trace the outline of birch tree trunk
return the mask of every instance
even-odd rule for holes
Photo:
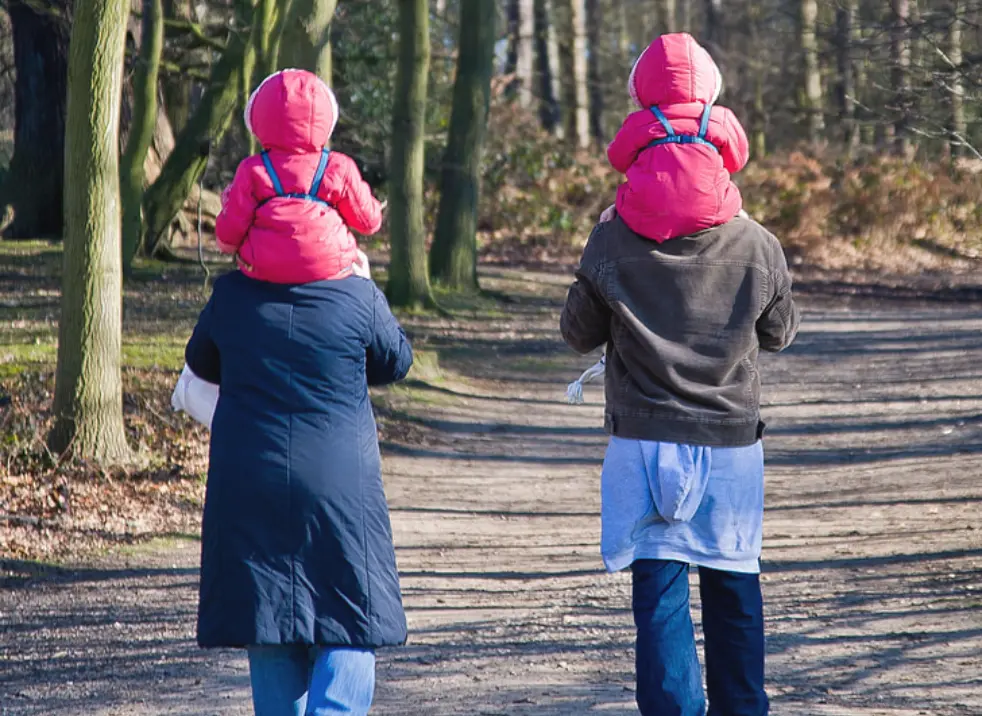
[[[590,144],[590,123],[587,45],[585,0],[568,0],[569,5],[572,57],[573,105],[570,109],[571,128],[570,138],[579,148],[587,148]]]
[[[532,108],[534,101],[534,67],[535,15],[534,0],[515,0],[517,13],[513,41],[515,45],[515,73],[516,79],[515,88],[519,104],[524,108]],[[469,3],[465,2],[461,9],[461,18]],[[474,3],[481,0],[469,0]]]
[[[891,30],[890,55],[891,63],[891,82],[896,116],[893,125],[893,152],[899,156],[906,157],[910,154],[909,126],[910,122],[910,81],[909,74],[911,59],[910,26],[910,0],[892,0],[893,18]]]
[[[961,66],[963,61],[962,33],[965,11],[965,0],[952,0],[951,8],[952,16],[948,31],[947,44],[947,52],[951,67],[948,83],[948,92],[950,109],[949,128],[951,157],[963,156],[965,152],[967,125],[964,104],[964,86]]]
[[[425,118],[430,51],[428,27],[428,4],[426,0],[398,0],[399,39],[393,117],[390,193],[391,258],[387,295],[394,306],[423,307],[434,305],[429,281],[425,240],[423,191]]]
[[[53,410],[56,421],[48,440],[52,450],[113,465],[130,457],[122,416],[121,357],[122,285],[120,231],[119,156],[119,124],[128,0],[77,0],[68,64],[68,99],[66,119],[64,265],[55,394]]]
[[[470,0],[461,6],[458,59],[447,148],[444,158],[441,182],[441,194],[436,231],[430,254],[430,270],[434,281],[454,290],[477,291],[477,243],[476,238],[480,189],[480,171],[490,103],[490,87],[493,70],[496,13],[495,0]]]

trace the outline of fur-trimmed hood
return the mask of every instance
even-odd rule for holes
[[[271,75],[264,80],[251,95],[245,109],[244,116],[246,126],[265,150],[275,149],[290,152],[319,152],[328,142],[338,121],[338,103],[332,90],[316,75],[305,70],[287,69]]]
[[[628,88],[630,95],[639,108],[691,103],[714,104],[718,98],[722,88],[722,78],[718,67],[706,50],[688,33],[674,33],[659,36],[642,52],[631,71],[628,82]]]

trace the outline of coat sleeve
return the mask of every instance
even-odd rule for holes
[[[565,342],[574,350],[582,354],[588,353],[609,342],[612,313],[609,305],[604,298],[600,284],[602,251],[602,223],[593,232],[585,247],[580,266],[576,273],[574,282],[570,288],[560,319],[560,329]]]
[[[188,367],[199,377],[209,383],[220,384],[220,358],[217,346],[213,339],[212,334],[214,315],[215,294],[214,292],[201,313],[185,349],[185,360]]]
[[[223,195],[227,197],[217,218],[215,226],[216,239],[219,249],[224,253],[234,253],[238,250],[255,218],[255,213],[258,202],[252,191],[250,172],[246,162],[240,162],[232,183]]]
[[[732,174],[741,171],[749,161],[749,142],[743,127],[732,111],[722,106],[725,143],[720,147],[725,169]]]
[[[792,279],[782,250],[776,239],[772,239],[773,246],[770,273],[771,296],[767,305],[756,323],[756,330],[761,349],[768,352],[780,352],[791,344],[796,336],[800,323],[800,314],[792,296]]]
[[[368,385],[385,385],[405,378],[413,362],[413,352],[404,331],[392,313],[385,298],[377,288],[373,288],[374,298],[374,324],[372,337],[366,352],[366,368]]]
[[[372,194],[371,189],[362,177],[354,161],[346,155],[335,153],[339,167],[342,186],[337,208],[347,226],[365,236],[373,235],[382,227],[382,211],[381,204]]]
[[[607,157],[612,167],[620,174],[625,174],[630,167],[635,161],[640,150],[648,144],[654,136],[645,131],[650,120],[647,114],[636,112],[629,115],[607,148]],[[639,144],[639,137],[643,143]]]

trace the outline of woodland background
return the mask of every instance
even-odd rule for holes
[[[721,103],[733,109],[751,136],[752,163],[737,176],[749,213],[780,237],[797,278],[859,291],[885,285],[898,292],[928,290],[958,297],[977,293],[982,242],[982,0],[371,0],[0,0],[0,477],[0,525],[24,527],[9,550],[36,555],[71,543],[72,529],[45,533],[41,527],[101,513],[115,500],[122,515],[146,514],[167,503],[155,489],[161,484],[183,497],[174,514],[193,522],[200,500],[204,436],[199,428],[170,419],[168,399],[188,333],[214,274],[233,268],[230,259],[216,255],[211,234],[221,192],[254,144],[240,117],[249,92],[270,72],[289,66],[314,70],[336,89],[342,112],[331,146],[354,157],[378,196],[389,201],[386,225],[378,236],[361,241],[372,257],[373,274],[404,319],[432,314],[449,321],[462,306],[493,321],[505,310],[479,276],[492,268],[569,275],[590,230],[623,179],[607,166],[604,149],[631,108],[625,81],[637,56],[658,33],[687,30],[710,50],[725,77]],[[136,481],[112,482],[105,469],[116,464]],[[424,338],[415,336],[423,372],[428,364]],[[383,430],[398,430],[399,420],[382,420]]]
[[[494,20],[490,123],[480,167],[479,239],[484,256],[553,258],[575,254],[597,213],[609,203],[619,178],[607,168],[602,151],[631,107],[624,84],[642,47],[660,32],[686,30],[703,42],[722,68],[725,90],[720,102],[734,109],[752,138],[753,164],[739,177],[750,211],[779,235],[793,254],[801,253],[821,265],[916,270],[978,257],[981,216],[979,197],[979,88],[982,77],[982,3],[977,0],[471,0],[470,20],[483,13]],[[333,147],[354,156],[380,197],[389,193],[400,3],[395,1],[278,0],[198,2],[167,0],[161,3],[164,30],[156,122],[145,182],[153,184],[176,139],[188,138],[188,151],[150,196],[152,207],[169,198],[146,219],[156,224],[146,250],[165,257],[170,246],[196,241],[197,184],[208,190],[202,203],[205,233],[218,206],[216,194],[229,181],[239,160],[252,149],[238,112],[249,90],[272,68],[315,62],[337,91],[343,112]],[[11,163],[0,182],[0,207],[7,207],[7,238],[60,236],[65,70],[72,8],[69,0],[5,0],[0,3],[0,166]],[[425,121],[425,217],[428,237],[435,225],[461,36],[462,2],[437,0],[426,5],[430,56]],[[125,144],[136,100],[142,17],[155,4],[136,2],[129,21],[121,128]],[[212,121],[188,126],[205,97],[231,92]],[[192,196],[177,224],[168,224],[175,188],[178,195]],[[304,30],[310,17],[319,18],[317,48]],[[242,68],[223,68],[220,61],[237,52]]]

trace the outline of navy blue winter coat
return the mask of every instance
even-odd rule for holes
[[[186,348],[186,363],[202,378],[220,384],[221,391],[212,426],[209,469],[203,520],[198,642],[203,648],[296,643],[371,648],[405,643],[406,627],[387,506],[383,489],[376,427],[367,388],[403,379],[412,364],[411,345],[373,282],[357,277],[298,285],[258,282],[237,271],[218,279]]]

